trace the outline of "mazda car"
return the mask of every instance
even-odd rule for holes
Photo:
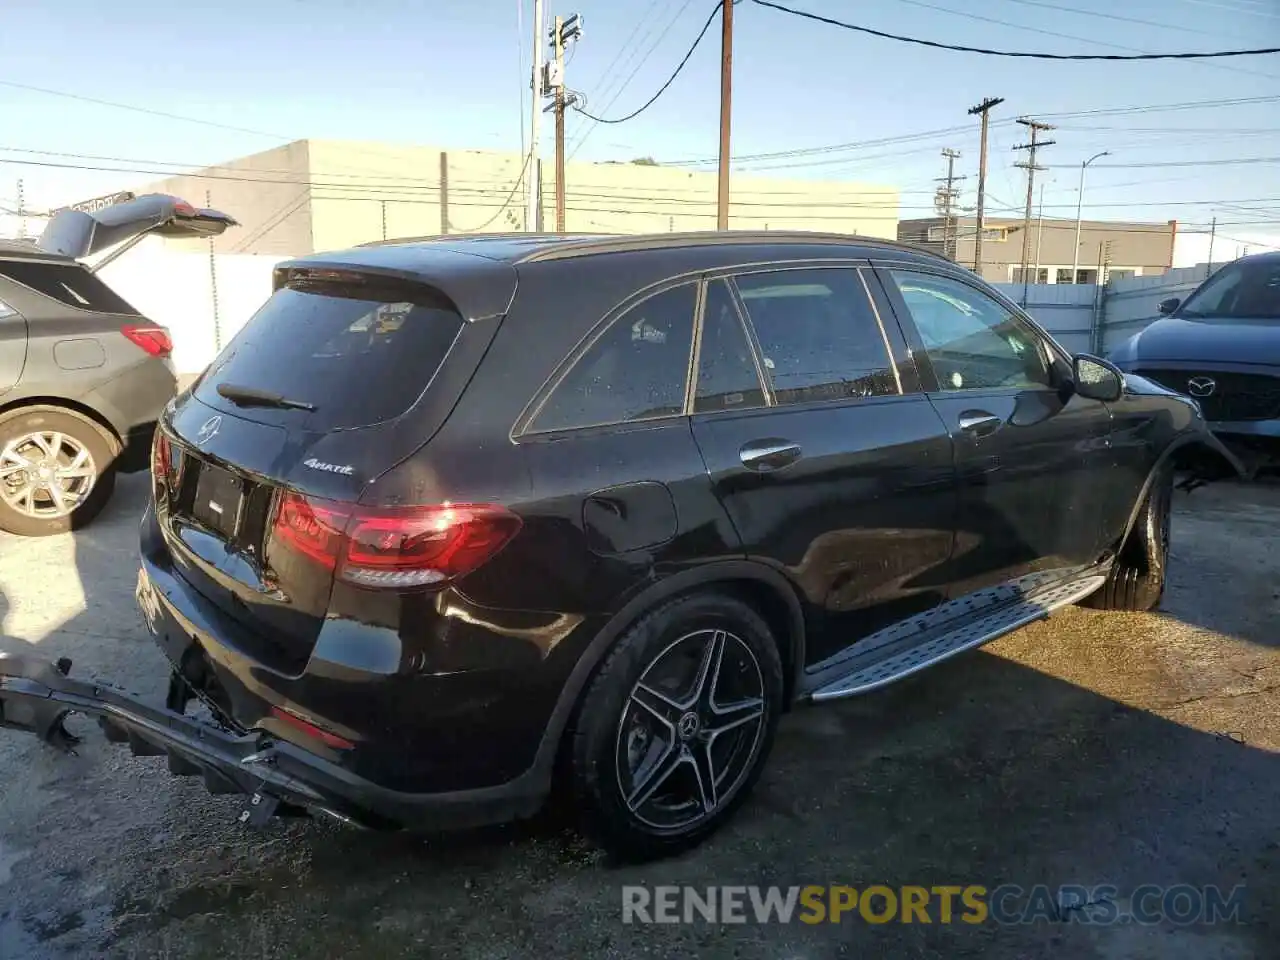
[[[1280,251],[1243,257],[1220,268],[1183,301],[1172,297],[1158,305],[1162,317],[1120,346],[1110,357],[1121,369],[1135,373],[1196,399],[1214,432],[1255,471],[1280,468]]]
[[[255,825],[283,812],[309,811],[367,827],[436,830],[530,817],[553,797],[576,810],[587,832],[616,857],[647,859],[694,846],[728,820],[761,775],[783,713],[874,691],[1077,602],[1108,610],[1152,610],[1163,596],[1175,481],[1237,475],[1241,464],[1213,438],[1193,401],[1093,356],[1069,354],[1019,308],[967,270],[905,244],[859,237],[740,232],[623,237],[557,235],[454,237],[378,244],[280,263],[269,300],[160,420],[153,447],[153,500],[142,521],[138,605],[174,673],[163,708],[71,674],[72,664],[0,658],[0,720],[66,746],[66,711],[99,714],[108,735],[244,801],[240,819]]]

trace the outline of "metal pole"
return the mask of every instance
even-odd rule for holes
[[[1041,255],[1043,232],[1043,202],[1045,185],[1041,184],[1040,188],[1036,248],[1034,274],[1037,284],[1039,281],[1039,272],[1041,261]]]
[[[983,102],[967,111],[971,115],[977,113],[981,116],[980,158],[975,227],[974,271],[981,277],[982,271],[982,236],[985,222],[984,213],[985,188],[987,164],[988,116],[989,110],[1003,102],[1003,98],[986,98]]]
[[[534,39],[532,81],[530,151],[527,166],[528,185],[525,230],[531,232],[537,229],[540,200],[539,132],[542,101],[543,41],[543,0],[534,0],[533,31]]]
[[[1082,219],[1082,205],[1083,191],[1087,166],[1100,157],[1110,155],[1108,151],[1103,151],[1090,158],[1082,163],[1079,183],[1073,264],[1072,273],[1072,283],[1076,283],[1078,275]]]
[[[1211,225],[1211,229],[1208,254],[1208,260],[1206,276],[1212,273],[1213,267],[1214,244],[1216,235],[1216,215],[1212,218]]]
[[[565,84],[564,71],[563,20],[558,15],[554,21],[554,33],[553,38],[556,63],[559,71],[559,83],[555,91],[555,106],[556,128],[555,134],[556,166],[556,231],[563,234],[566,229],[566,219],[565,202],[566,197],[565,150]]]
[[[211,302],[215,351],[220,353],[223,346],[217,285],[217,278],[216,259],[214,245],[214,239],[211,235],[208,240],[208,247],[211,293]],[[212,208],[211,191],[206,190],[206,208]]]
[[[722,45],[720,118],[719,171],[717,210],[717,230],[728,230],[730,183],[730,170],[732,58],[733,0],[721,0],[722,22]]]
[[[441,220],[440,225],[440,231],[442,235],[447,235],[450,231],[449,221],[448,172],[448,157],[447,152],[441,151],[439,159],[439,179],[440,183],[439,198]]]
[[[380,201],[381,225],[381,239],[385,241],[387,237],[386,201]]]

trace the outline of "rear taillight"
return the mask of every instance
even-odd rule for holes
[[[281,499],[274,527],[275,539],[333,570],[338,578],[355,585],[374,588],[401,588],[440,584],[468,574],[492,558],[514,537],[521,525],[520,519],[506,508],[491,504],[448,504],[412,507],[367,507],[285,493]]]
[[[168,357],[172,352],[173,346],[171,336],[165,327],[154,325],[144,325],[130,324],[122,327],[121,332],[125,337],[151,355],[157,357]]]
[[[161,484],[166,483],[171,470],[172,462],[172,452],[170,442],[158,427],[153,436],[151,456],[151,470],[153,482]]]

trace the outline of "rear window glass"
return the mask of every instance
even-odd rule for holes
[[[252,419],[261,418],[263,407],[238,408],[215,391],[219,384],[267,392],[314,406],[316,412],[306,415],[308,428],[336,429],[369,425],[400,417],[419,399],[442,364],[464,322],[458,313],[440,298],[421,288],[360,288],[315,286],[277,290],[234,338],[198,388],[201,400]],[[269,419],[278,419],[282,412],[270,408]]]
[[[696,289],[690,283],[649,297],[618,317],[588,349],[558,385],[532,423],[532,431],[554,431],[597,425],[614,424],[682,414],[691,346]]]
[[[0,275],[32,289],[65,305],[83,310],[119,314],[138,315],[138,311],[96,276],[80,265],[16,261],[0,261]]]

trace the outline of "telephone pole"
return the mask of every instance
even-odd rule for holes
[[[556,232],[563,233],[566,229],[565,205],[566,199],[565,146],[565,111],[571,100],[566,84],[564,52],[569,43],[581,37],[582,18],[577,13],[565,18],[555,17],[551,35],[555,58],[547,82],[554,92],[554,107],[556,127]]]
[[[527,186],[527,204],[525,226],[526,232],[534,232],[538,229],[539,211],[541,196],[541,173],[539,153],[539,131],[543,94],[543,0],[534,0],[532,74],[531,85],[532,93],[531,104],[530,152],[526,166]]]
[[[1042,141],[1038,139],[1040,131],[1054,130],[1054,126],[1026,118],[1020,118],[1016,121],[1030,129],[1030,143],[1015,146],[1013,150],[1028,150],[1028,161],[1024,163],[1019,162],[1014,165],[1027,170],[1027,187],[1023,231],[1023,241],[1021,257],[1021,267],[1024,283],[1024,307],[1027,291],[1030,251],[1030,229],[1034,196],[1034,176],[1037,171],[1045,169],[1036,165],[1036,155],[1039,148],[1054,144],[1056,141]]]
[[[1003,98],[987,97],[982,103],[968,110],[969,115],[979,115],[981,119],[980,150],[980,158],[977,191],[976,222],[974,257],[974,271],[981,277],[982,255],[982,245],[984,226],[984,208],[987,159],[988,127],[988,113],[994,107],[1004,102]]]
[[[955,160],[961,156],[960,152],[951,148],[947,148],[942,151],[942,155],[947,161],[947,176],[938,179],[943,185],[935,191],[935,206],[944,218],[943,229],[943,252],[944,256],[955,261],[958,251],[958,225],[954,216],[955,203],[959,197],[959,191],[955,189],[954,183],[967,177],[956,177],[954,172]]]
[[[733,0],[721,0],[722,24],[722,51],[721,76],[719,166],[718,171],[717,230],[727,230],[729,213],[731,106],[732,80],[732,60]]]

